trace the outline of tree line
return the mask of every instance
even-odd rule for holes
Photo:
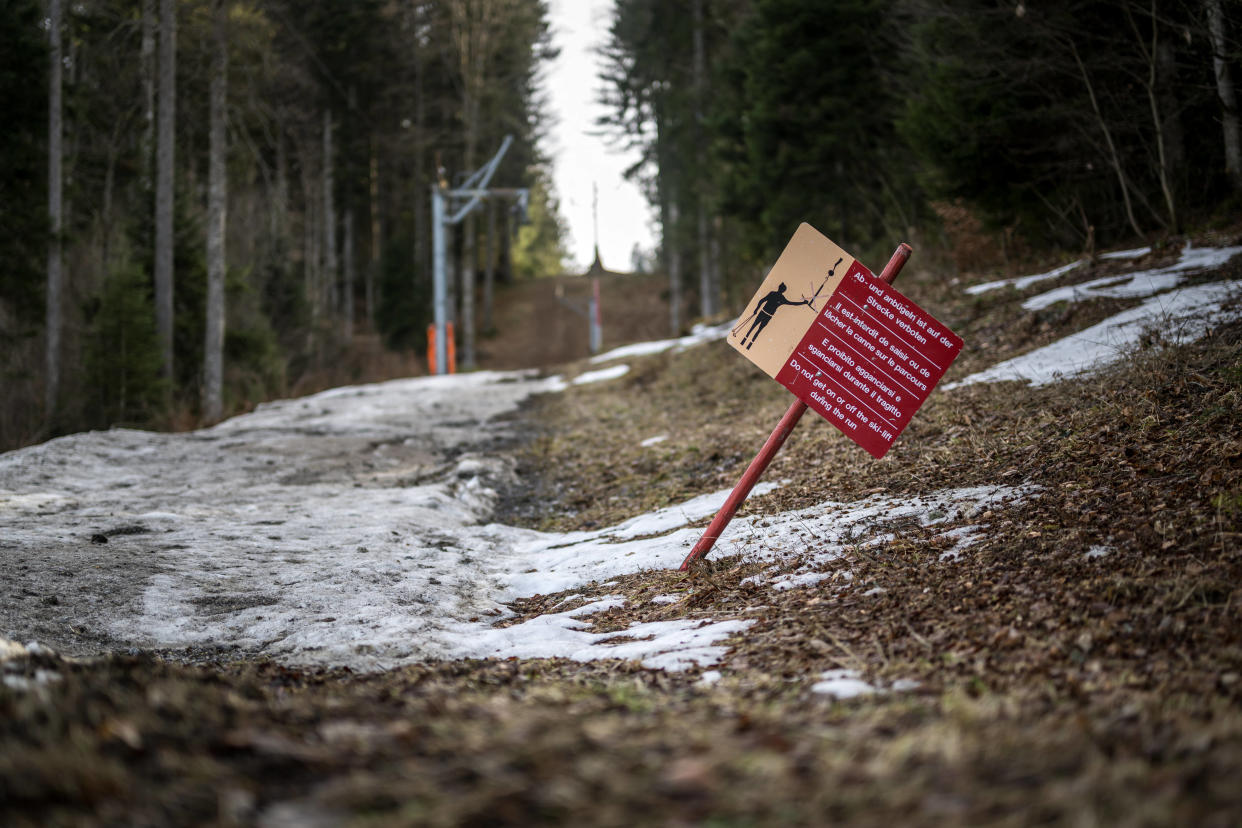
[[[600,99],[609,110],[600,125],[615,141],[642,154],[629,174],[642,183],[662,227],[661,259],[670,279],[671,325],[676,330],[682,292],[698,295],[698,313],[707,317],[749,295],[759,269],[772,261],[799,222],[807,220],[878,267],[899,239],[950,247],[957,232],[990,239],[1000,263],[1031,247],[1086,250],[1140,238],[1170,237],[1204,225],[1235,220],[1241,205],[1242,176],[1237,93],[1242,5],[1235,0],[875,0],[686,0],[619,0],[604,47]]]
[[[560,258],[561,238],[538,142],[546,121],[538,80],[540,67],[553,56],[545,0],[82,0],[0,0],[0,84],[7,122],[0,138],[0,367],[8,393],[0,404],[0,449],[67,431],[116,425],[159,426],[212,422],[252,402],[273,397],[340,359],[360,332],[375,332],[392,348],[423,348],[431,310],[430,187],[455,184],[490,156],[506,134],[515,139],[494,180],[533,188],[535,226],[512,244],[518,221],[507,204],[495,203],[452,236],[450,282],[464,363],[470,365],[475,340],[490,324],[492,283]]]

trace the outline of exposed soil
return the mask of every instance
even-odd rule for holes
[[[626,594],[632,601],[589,619],[600,630],[681,617],[753,618],[714,673],[665,674],[625,662],[497,661],[432,663],[371,675],[232,662],[202,651],[188,666],[145,653],[77,663],[39,652],[7,660],[0,692],[0,822],[15,824],[502,825],[884,825],[1013,824],[1235,825],[1242,821],[1242,419],[1242,324],[1230,324],[1194,345],[1165,347],[1155,340],[1103,375],[1036,388],[1007,383],[936,392],[884,460],[875,462],[825,423],[807,416],[767,475],[783,487],[745,505],[755,515],[876,494],[913,495],[947,487],[1001,483],[1037,487],[1028,499],[975,516],[989,527],[976,543],[945,559],[944,531],[897,520],[886,527],[892,538],[824,563],[814,536],[773,563],[717,556],[690,573],[646,571],[577,594]],[[626,377],[536,399],[522,414],[532,438],[517,454],[525,485],[509,493],[502,520],[558,530],[593,528],[733,484],[791,398],[725,345],[634,360]],[[1096,302],[1027,315],[1009,290],[970,298],[942,281],[911,279],[902,289],[959,332],[969,345],[949,381],[1091,323],[1124,305]],[[819,672],[845,668],[885,691],[837,702],[809,689]],[[827,577],[820,586],[782,591],[746,579],[772,566],[790,573],[810,560]],[[520,618],[563,607],[566,594],[515,601]],[[1239,277],[1236,263],[1214,278]]]
[[[558,366],[586,357],[589,353],[588,321],[585,315],[595,276],[563,276],[521,282],[497,289],[493,328],[484,332],[478,343],[477,364],[486,369],[514,369]],[[626,343],[667,338],[670,334],[666,278],[654,275],[606,273],[599,274],[602,349],[606,350]]]

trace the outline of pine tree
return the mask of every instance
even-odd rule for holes
[[[60,0],[50,0],[48,17],[50,46],[48,141],[48,209],[50,234],[47,259],[46,322],[45,327],[46,345],[45,406],[47,421],[55,421],[60,390],[63,289],[63,269],[62,236],[63,224],[62,67],[62,21]]]
[[[174,325],[174,258],[173,245],[175,156],[177,0],[160,0],[156,185],[154,269],[156,319],[161,345],[164,376],[172,378],[174,370],[173,353]]]
[[[223,390],[225,321],[226,223],[228,186],[226,160],[227,154],[226,121],[229,51],[228,23],[229,3],[225,0],[212,0],[212,19],[214,50],[210,85],[209,124],[209,166],[207,231],[206,240],[207,270],[207,286],[203,381],[203,416],[209,422],[217,422],[223,415]]]

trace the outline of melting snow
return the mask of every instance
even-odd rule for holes
[[[1035,487],[986,486],[943,490],[923,496],[904,498],[877,495],[861,501],[849,503],[826,502],[806,509],[755,518],[736,519],[725,537],[717,546],[721,554],[742,554],[747,560],[776,561],[777,565],[742,580],[741,584],[761,585],[770,582],[773,588],[784,589],[813,585],[829,578],[849,582],[854,576],[847,568],[830,573],[806,571],[839,559],[857,548],[872,547],[891,539],[890,524],[912,521],[924,526],[932,526],[954,521],[970,521],[996,505],[1020,503],[1039,490]],[[965,548],[984,527],[968,524],[948,531],[944,534],[959,540],[953,551]],[[797,572],[780,576],[780,560],[798,559],[801,565]]]
[[[966,293],[974,295],[1005,287],[1011,286],[1020,291],[1041,281],[1057,278],[1075,269],[1084,264],[1085,260],[1078,260],[1068,264],[1040,274],[1004,279],[970,286],[965,289]],[[1099,255],[1099,259],[1113,260],[1139,258],[1152,252],[1150,247],[1142,247],[1134,249],[1110,252]]]
[[[1056,278],[1079,267],[1083,264],[1083,260],[1079,260],[1040,274],[1004,279],[970,286],[965,289],[966,294],[975,295],[993,290],[1011,286],[1018,290],[1023,290],[1031,285],[1041,281]]]
[[[578,618],[625,604],[625,598],[609,596],[574,610],[538,616],[515,626],[465,631],[471,640],[463,643],[455,654],[461,657],[511,657],[538,658],[563,657],[579,661],[590,661],[611,658],[639,660],[646,666],[655,669],[680,670],[690,666],[718,661],[728,649],[718,643],[724,637],[744,630],[754,622],[748,621],[705,622],[701,620],[687,620],[633,624],[624,631],[602,634],[585,631],[587,624]]]
[[[812,692],[825,695],[838,699],[846,699],[886,692],[885,690],[862,680],[858,671],[850,669],[836,669],[823,672],[818,680],[811,688]],[[906,679],[897,679],[889,686],[888,691],[895,692],[908,692],[917,689],[921,684],[917,681]]]
[[[630,366],[624,363],[592,371],[585,372],[576,377],[572,380],[572,384],[576,386],[614,379],[618,378],[627,374],[630,370]]]
[[[945,390],[980,382],[1025,381],[1036,387],[1091,371],[1115,361],[1137,346],[1146,332],[1158,328],[1166,341],[1177,343],[1193,341],[1218,324],[1238,316],[1238,311],[1222,309],[1222,305],[1242,294],[1242,282],[1232,281],[1191,286],[1149,298],[1143,304],[1112,316],[1095,325],[1050,344],[944,386]]]
[[[812,586],[822,581],[832,577],[832,573],[820,573],[812,572],[810,573],[790,574],[774,580],[771,584],[772,588],[778,591],[784,591],[796,588]]]
[[[4,675],[0,680],[5,686],[18,691],[30,691],[49,684],[60,682],[63,678],[59,673],[41,668],[37,668],[32,678],[18,675]]]
[[[811,692],[827,695],[839,699],[847,699],[865,695],[870,695],[878,691],[875,687],[860,679],[858,671],[846,669],[828,670],[821,674],[819,681],[812,685]]]
[[[186,434],[163,434],[121,429],[74,435],[0,456],[0,519],[5,525],[0,561],[23,560],[30,583],[54,589],[64,569],[73,569],[76,589],[58,591],[63,623],[109,633],[118,645],[235,647],[293,664],[320,663],[374,670],[425,658],[559,656],[577,659],[634,658],[651,667],[674,669],[715,662],[725,651],[725,640],[751,623],[738,619],[644,622],[610,634],[593,633],[588,615],[619,604],[617,596],[497,629],[493,623],[513,616],[506,604],[519,597],[568,591],[646,569],[676,567],[702,531],[688,525],[717,511],[728,492],[709,493],[598,531],[555,534],[488,523],[499,489],[513,474],[510,461],[481,451],[513,426],[501,416],[531,394],[555,389],[560,379],[536,379],[532,374],[488,372],[343,388],[306,398],[273,403],[209,429]],[[929,524],[979,513],[987,504],[1024,497],[1026,490],[982,486],[907,499],[876,497],[854,504],[831,503],[791,513],[735,519],[718,544],[716,554],[775,560],[802,553],[814,537],[818,554],[829,560],[884,531],[885,521],[911,519]]]
[[[1140,248],[1118,251],[1114,251],[1100,254],[1099,258],[1107,260],[1127,259],[1138,258],[1150,254],[1152,249],[1149,245]]]
[[[727,337],[733,325],[732,321],[715,326],[694,325],[690,335],[678,338],[636,343],[620,347],[592,357],[591,362],[597,363],[626,358],[651,355],[673,350],[679,351],[698,345]]]
[[[1102,278],[1055,289],[1033,297],[1023,302],[1022,307],[1029,311],[1039,310],[1060,301],[1076,302],[1094,298],[1142,298],[1173,288],[1182,282],[1188,275],[1221,266],[1242,251],[1242,247],[1206,248],[1193,248],[1187,242],[1178,261],[1169,266]]]

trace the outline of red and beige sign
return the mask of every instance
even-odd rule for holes
[[[883,457],[964,346],[959,337],[808,224],[801,224],[728,338],[730,344],[875,457]]]

